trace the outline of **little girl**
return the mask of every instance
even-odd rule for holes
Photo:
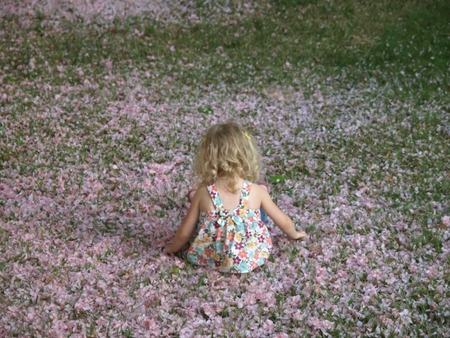
[[[291,219],[278,208],[271,199],[266,189],[260,185],[252,183],[258,180],[260,168],[260,157],[252,138],[235,123],[213,125],[208,131],[195,160],[194,168],[200,182],[200,186],[193,197],[187,215],[176,232],[173,242],[167,245],[163,251],[167,253],[176,253],[195,236],[187,251],[186,257],[189,262],[199,265],[209,266],[222,272],[247,273],[262,265],[269,256],[272,245],[270,234],[261,217],[260,207],[290,239],[307,238],[306,233],[297,231]]]

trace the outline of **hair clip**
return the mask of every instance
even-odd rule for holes
[[[245,132],[243,132],[244,136],[249,140],[251,140],[251,137]]]
[[[205,137],[202,143],[202,146],[205,146],[206,144],[206,137]]]

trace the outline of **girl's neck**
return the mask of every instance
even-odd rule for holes
[[[230,192],[227,188],[226,186],[227,178],[223,177],[219,177],[215,182],[216,187],[219,188],[223,189],[229,192]],[[236,185],[239,189],[239,191],[241,187],[242,188],[244,180],[245,179],[239,178],[236,184]]]

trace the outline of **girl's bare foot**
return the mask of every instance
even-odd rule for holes
[[[191,202],[195,194],[197,189],[195,188],[191,188],[193,189],[190,189],[187,196],[189,201],[190,202]]]
[[[269,187],[267,183],[263,181],[262,181],[257,184],[261,186],[269,193],[270,191]]]

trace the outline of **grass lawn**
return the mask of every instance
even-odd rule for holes
[[[450,3],[446,0],[359,1],[355,0],[195,1],[30,1],[3,0],[0,15],[0,337],[447,337],[450,317]],[[186,192],[196,183],[191,170],[193,157],[209,125],[232,120],[242,124],[256,139],[263,157],[264,173],[274,200],[311,238],[300,242],[288,241],[273,223],[268,223],[275,243],[271,257],[265,266],[247,275],[227,275],[187,264],[180,258],[161,254],[161,248],[170,241],[187,210]]]

